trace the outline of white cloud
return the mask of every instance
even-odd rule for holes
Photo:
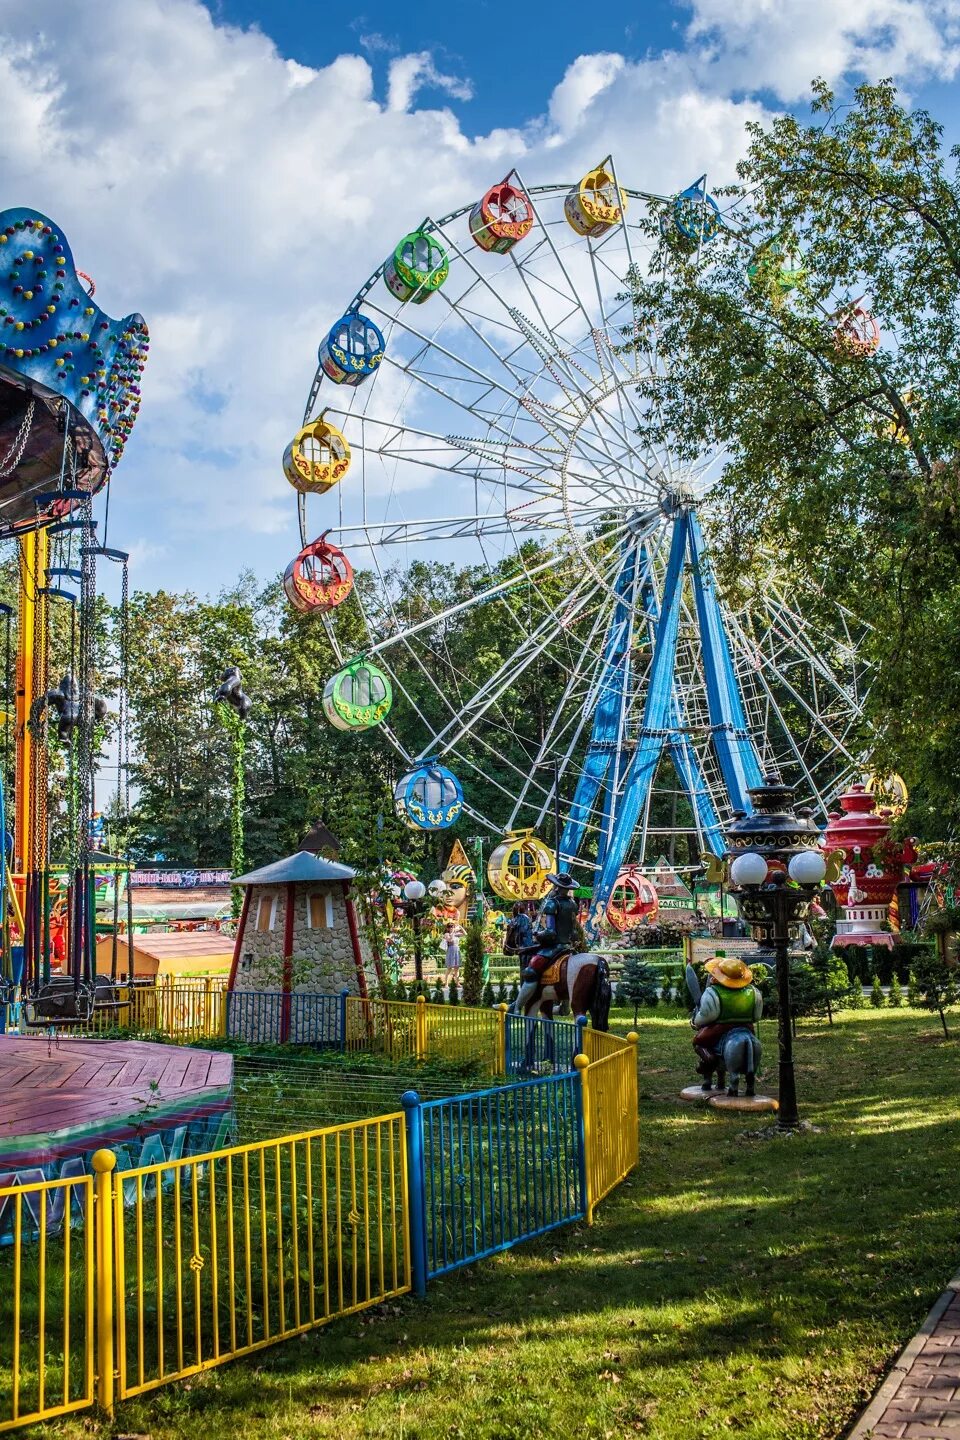
[[[387,109],[398,113],[408,111],[417,93],[426,88],[439,90],[458,100],[464,101],[472,99],[474,89],[469,81],[445,74],[438,70],[429,51],[401,56],[391,61],[389,68]]]
[[[612,149],[627,182],[670,193],[703,172],[726,179],[743,149],[743,120],[764,115],[755,87],[799,94],[815,73],[834,74],[837,66],[942,74],[955,63],[957,0],[804,0],[802,7],[755,0],[694,0],[688,48],[634,63],[614,54],[581,55],[558,81],[543,115],[531,114],[522,127],[467,136],[448,103],[469,96],[469,82],[441,72],[427,51],[392,58],[386,103],[375,94],[371,67],[361,55],[343,55],[318,69],[281,56],[265,35],[217,24],[198,0],[97,0],[97,4],[62,7],[47,31],[38,30],[32,10],[0,2],[0,89],[5,103],[0,141],[0,205],[34,204],[61,225],[109,314],[143,311],[153,333],[141,416],[120,470],[111,505],[111,536],[149,536],[140,583],[215,585],[250,564],[265,574],[283,566],[297,545],[292,494],[279,466],[283,448],[299,422],[320,339],[399,236],[426,214],[442,214],[473,198],[517,163],[530,183],[573,178]],[[425,103],[438,91],[444,108]]]
[[[626,63],[622,55],[607,53],[580,56],[569,66],[563,78],[553,91],[549,108],[549,119],[560,132],[569,132],[582,122],[591,103],[606,90],[623,71]]]
[[[712,83],[753,90],[767,88],[786,102],[806,96],[812,78],[820,74],[833,84],[849,73],[872,79],[893,75],[914,79],[926,77],[952,78],[960,61],[960,3],[956,0],[803,0],[793,4],[778,0],[688,0],[693,13],[686,36],[699,47],[701,61],[710,61],[713,69]]]

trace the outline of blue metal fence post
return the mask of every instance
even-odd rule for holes
[[[348,988],[344,987],[341,991],[339,997],[339,1044],[341,1051],[346,1050],[347,1034],[347,998],[350,992]]]
[[[586,1015],[578,1015],[575,1020],[576,1035],[575,1040],[574,1058],[578,1055],[584,1053],[583,1033],[586,1027],[587,1019]]]
[[[406,1117],[407,1177],[411,1256],[411,1280],[414,1293],[419,1296],[426,1295],[427,1273],[427,1241],[425,1176],[421,1101],[417,1092],[410,1090],[400,1096]]]

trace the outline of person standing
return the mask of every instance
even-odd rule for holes
[[[524,951],[533,949],[533,928],[530,917],[522,903],[515,903],[512,909],[511,919],[507,929],[504,945],[504,955],[523,957]]]
[[[443,934],[445,953],[445,963],[447,978],[456,978],[459,972],[461,957],[459,942],[463,932],[455,923],[451,922],[445,928]]]

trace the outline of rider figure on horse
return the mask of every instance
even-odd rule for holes
[[[544,970],[573,950],[577,913],[577,905],[572,895],[577,883],[567,871],[547,876],[552,887],[539,913],[540,926],[533,934],[534,945],[530,950],[523,952],[526,963],[521,975],[523,983],[516,1004],[517,1013],[523,1014],[526,1007],[537,995]]]
[[[720,951],[706,963],[704,968],[710,976],[710,982],[704,990],[691,1022],[695,1032],[692,1043],[698,1058],[697,1071],[705,1077],[704,1089],[710,1088],[712,1071],[717,1066],[716,1051],[723,1034],[734,1028],[746,1028],[753,1033],[754,1023],[761,1018],[763,1004],[760,992],[753,984],[753,971],[741,960]]]

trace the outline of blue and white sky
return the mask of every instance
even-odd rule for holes
[[[529,183],[574,179],[612,149],[622,181],[670,194],[706,171],[717,184],[729,178],[744,147],[744,121],[805,105],[810,79],[821,74],[843,91],[863,77],[896,76],[910,99],[933,110],[952,141],[960,136],[960,107],[954,82],[960,56],[960,0],[606,0],[602,6],[496,0],[413,8],[366,0],[353,7],[294,0],[101,0],[45,7],[0,0],[0,205],[36,205],[66,231],[80,266],[96,277],[98,301],[115,317],[139,309],[153,336],[140,419],[112,485],[110,542],[131,549],[136,586],[215,590],[249,566],[265,578],[282,569],[298,548],[293,493],[281,471],[282,450],[299,423],[322,335],[399,237],[422,217],[466,204],[518,163]]]

